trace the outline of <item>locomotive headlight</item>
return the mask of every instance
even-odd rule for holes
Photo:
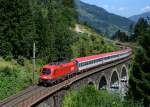
[[[44,76],[43,79],[48,79],[48,77],[46,76]]]

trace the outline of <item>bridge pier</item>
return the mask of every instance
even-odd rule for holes
[[[61,107],[61,104],[63,100],[65,95],[66,95],[67,91],[68,90],[61,90],[58,92],[54,93],[54,94],[47,97],[36,104],[31,107]]]

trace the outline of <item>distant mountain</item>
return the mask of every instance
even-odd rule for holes
[[[131,19],[133,21],[137,22],[139,18],[144,17],[142,18],[147,18],[147,16],[150,17],[150,10],[149,12],[141,13],[143,14],[135,15],[128,18]]]
[[[95,29],[97,31],[105,34],[110,36],[114,34],[115,32],[119,30],[123,31],[128,32],[130,24],[131,24],[135,23],[127,18],[116,15],[108,12],[104,9],[100,7],[98,7],[94,5],[90,5],[82,2],[78,0],[76,2],[78,15],[79,17],[79,21],[88,25]]]

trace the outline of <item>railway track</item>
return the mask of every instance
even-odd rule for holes
[[[6,107],[7,105],[10,106],[15,103],[11,101],[15,100],[13,99],[21,99],[19,98],[27,94],[32,92],[32,91],[40,89],[41,87],[34,85],[36,86],[31,86],[25,90],[24,90],[20,92],[15,95],[9,97],[0,102],[0,107]]]
[[[124,62],[129,60],[131,58],[129,57],[115,62],[113,63],[108,64],[104,66],[99,67],[88,71],[84,73],[77,75],[71,78],[60,83],[50,87],[45,88],[47,87],[37,86],[32,86],[25,90],[13,96],[6,99],[1,102],[0,103],[0,107],[28,107],[33,105],[40,101],[44,98],[60,90],[69,86],[75,82],[80,80],[81,79],[98,72],[100,71],[116,65]]]

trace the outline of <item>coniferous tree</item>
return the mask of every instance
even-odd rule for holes
[[[31,57],[32,53],[32,48],[33,42],[36,42],[37,51],[36,55],[40,58],[44,59],[46,62],[62,60],[69,59],[72,57],[71,45],[72,43],[73,31],[69,28],[74,25],[75,19],[75,15],[74,0],[56,0],[58,1],[52,0],[12,0],[4,1],[6,0],[1,0],[0,3],[0,10],[2,15],[0,17],[1,26],[0,27],[0,55],[5,56],[9,55],[13,55],[16,59],[19,56],[23,56],[29,58]]]
[[[47,0],[42,1],[40,0],[34,0],[32,1],[33,3],[34,19],[36,27],[36,32],[37,36],[36,41],[37,39],[37,54],[38,58],[40,58],[47,62],[51,62],[54,58],[55,59],[54,42],[55,36],[54,38],[55,34],[54,36],[55,29],[52,29],[55,27],[53,27],[55,23],[54,17],[57,17],[53,15],[53,5],[54,5],[51,1]],[[50,19],[49,17],[50,15]]]
[[[130,39],[132,39],[130,40],[135,42],[138,38],[139,34],[140,36],[142,31],[143,32],[146,30],[144,29],[148,27],[148,23],[147,22],[144,18],[140,18],[134,28],[134,33],[135,34],[131,35]]]
[[[21,55],[29,58],[31,56],[32,52],[32,46],[33,42],[35,39],[35,27],[33,22],[33,18],[29,0],[10,0],[4,1],[6,0],[1,0],[0,3],[0,12],[1,10],[0,21],[1,24],[0,29],[0,54],[3,56],[10,54],[13,54],[14,57]]]
[[[66,0],[57,0],[59,1],[47,0],[42,1],[40,0],[33,0],[34,4],[34,9],[33,9],[35,14],[36,32],[38,36],[37,41],[38,41],[37,46],[38,44],[38,55],[39,57],[43,57],[48,62],[55,61],[59,61],[67,59],[71,59],[72,54],[71,47],[72,42],[71,44],[73,34],[71,30],[70,31],[70,26],[72,26],[72,22],[74,22],[74,16],[71,15],[74,14],[74,0],[64,1]]]
[[[122,42],[127,42],[128,40],[128,36],[125,32],[121,32],[119,29],[113,36],[112,39],[121,41]]]
[[[129,82],[130,84],[129,95],[134,97],[134,99],[139,100],[144,100],[144,103],[145,107],[149,107],[150,103],[150,71],[150,39],[150,26],[144,19],[140,19],[138,23],[138,26],[136,26],[135,31],[136,36],[138,37],[137,40],[140,48],[136,49],[134,60],[132,66],[132,68]]]

